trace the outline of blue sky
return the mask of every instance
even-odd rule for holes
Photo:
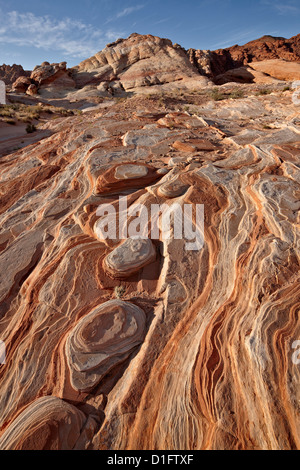
[[[104,48],[106,44],[120,37],[127,38],[131,33],[150,34],[168,38],[186,48],[207,49],[212,50],[238,44],[242,44],[267,34],[288,38],[300,32],[300,0],[180,0],[47,0],[13,0],[0,1],[0,64],[21,64],[27,70],[44,61],[54,62],[67,61],[70,68]]]

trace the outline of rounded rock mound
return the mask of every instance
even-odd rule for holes
[[[187,191],[188,187],[188,186],[183,184],[179,179],[175,179],[177,180],[172,180],[165,183],[160,186],[158,190],[158,194],[163,197],[168,198],[174,198],[178,197],[182,195]]]
[[[136,273],[145,266],[156,260],[156,251],[151,239],[139,239],[129,238],[119,246],[112,251],[104,260],[103,264],[105,270],[111,277],[119,279],[126,278]]]
[[[31,404],[13,421],[0,438],[0,450],[69,450],[80,447],[79,440],[84,441],[83,433],[87,419],[84,413],[73,406],[56,397],[46,396],[38,399]]]
[[[122,165],[117,167],[115,171],[115,178],[119,180],[129,179],[133,179],[143,177],[147,175],[148,173],[148,169],[146,166],[138,165],[129,164],[125,165]]]
[[[95,189],[95,194],[113,194],[134,189],[145,188],[159,179],[160,175],[157,173],[156,168],[150,166],[143,163],[137,163],[123,162],[123,163],[112,166],[97,178]]]
[[[103,304],[81,319],[68,336],[66,343],[66,355],[70,371],[72,387],[76,390],[84,392],[90,391],[93,387],[99,383],[102,379],[113,367],[127,359],[136,347],[144,340],[145,334],[146,317],[144,311],[134,304],[120,300],[112,300]]]

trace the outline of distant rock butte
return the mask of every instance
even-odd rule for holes
[[[13,84],[14,90],[20,93],[25,93],[31,84],[35,85],[44,97],[43,90],[50,90],[54,97],[64,90],[69,94],[73,89],[74,99],[79,99],[85,96],[84,92],[78,94],[78,90],[85,90],[91,94],[91,86],[96,96],[102,96],[121,95],[127,92],[143,93],[150,86],[153,93],[158,90],[171,90],[174,86],[192,89],[207,86],[212,80],[219,84],[235,81],[242,83],[271,83],[272,79],[289,80],[297,80],[299,76],[299,67],[295,63],[300,63],[300,34],[289,39],[266,36],[241,46],[236,45],[226,49],[220,49],[215,51],[191,49],[187,50],[169,40],[150,35],[142,35],[134,33],[126,39],[120,39],[108,45],[101,51],[71,69],[67,69],[66,62],[54,63],[45,62],[35,67],[31,74],[23,71],[22,66],[0,66],[0,77],[8,84]],[[276,64],[257,67],[253,64],[273,60],[281,61]],[[31,87],[28,94],[35,95],[36,91]],[[284,66],[283,60],[287,65],[286,73],[283,72]]]
[[[75,83],[71,76],[71,71],[66,69],[67,62],[49,64],[48,62],[43,62],[40,66],[36,66],[29,76],[20,76],[12,85],[14,91],[25,93],[29,90],[29,94],[37,94],[37,91],[45,88],[54,87],[57,89],[67,89],[75,87]]]
[[[197,80],[199,84],[205,85],[208,81],[199,76],[197,69],[192,65],[183,49],[174,47],[170,40],[148,35],[132,34],[127,40],[120,40],[107,46],[105,49],[79,64],[75,78],[77,85],[82,86],[89,83],[106,81],[107,82],[119,82],[124,90],[128,91],[147,86],[160,85],[172,82]]]
[[[13,66],[2,64],[4,65],[0,65],[0,80],[4,81],[6,85],[12,85],[18,78],[22,76],[29,77],[31,72],[29,71],[25,71],[21,65],[15,65],[17,64],[11,65]]]
[[[200,72],[211,78],[213,78],[225,73],[229,70],[245,66],[254,62],[277,59],[293,62],[300,62],[300,34],[289,39],[264,36],[261,38],[250,42],[242,46],[236,45],[225,49],[221,49],[213,51],[205,51],[190,49],[187,52],[191,62],[197,67]]]

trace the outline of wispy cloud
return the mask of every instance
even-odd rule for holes
[[[262,4],[272,8],[276,11],[281,15],[289,15],[293,14],[300,13],[300,9],[299,4],[297,5],[298,1],[295,3],[294,1],[290,2],[282,2],[271,0],[262,0]]]
[[[79,20],[68,18],[58,20],[50,16],[38,16],[31,12],[21,13],[17,11],[12,11],[5,13],[0,10],[0,16],[6,20],[0,26],[0,46],[12,45],[19,47],[25,46],[50,51],[60,51],[68,58],[86,58],[100,50],[105,46],[106,42],[113,40],[123,35],[124,32],[111,29],[101,30],[94,27]]]
[[[113,16],[108,19],[105,24],[107,24],[125,17],[130,15],[144,8],[145,6],[145,4],[137,4],[137,5],[129,7],[126,7],[119,11]]]
[[[280,14],[285,15],[283,14],[288,14],[300,12],[300,8],[293,5],[283,4],[273,4],[274,7]]]
[[[134,6],[125,8],[121,11],[117,13],[116,18],[119,18],[130,15],[131,14],[142,9],[146,5],[142,4],[141,4]]]
[[[171,17],[166,17],[168,18],[164,18],[153,23],[154,25],[158,25],[169,21],[170,19],[171,21]]]

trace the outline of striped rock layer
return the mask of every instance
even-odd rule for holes
[[[299,109],[291,100],[291,92],[206,103],[194,115],[166,109],[165,120],[172,119],[172,127],[163,119],[161,106],[152,108],[147,100],[117,104],[89,114],[87,121],[77,116],[51,121],[45,125],[52,135],[2,158],[0,165],[0,338],[6,344],[6,361],[0,368],[0,448],[182,449],[299,449],[299,386],[300,374],[296,344],[300,337],[299,309],[300,305],[299,273],[300,137]],[[118,214],[120,196],[127,197],[128,208],[140,203],[150,212],[151,204],[204,204],[204,247],[197,251],[187,251],[185,239],[148,240],[147,257],[137,242],[120,238],[118,230],[114,239],[100,239],[94,228],[99,219],[96,212],[102,204],[112,204]],[[180,182],[180,191],[173,185],[174,180]],[[137,170],[127,165],[144,167]]]

